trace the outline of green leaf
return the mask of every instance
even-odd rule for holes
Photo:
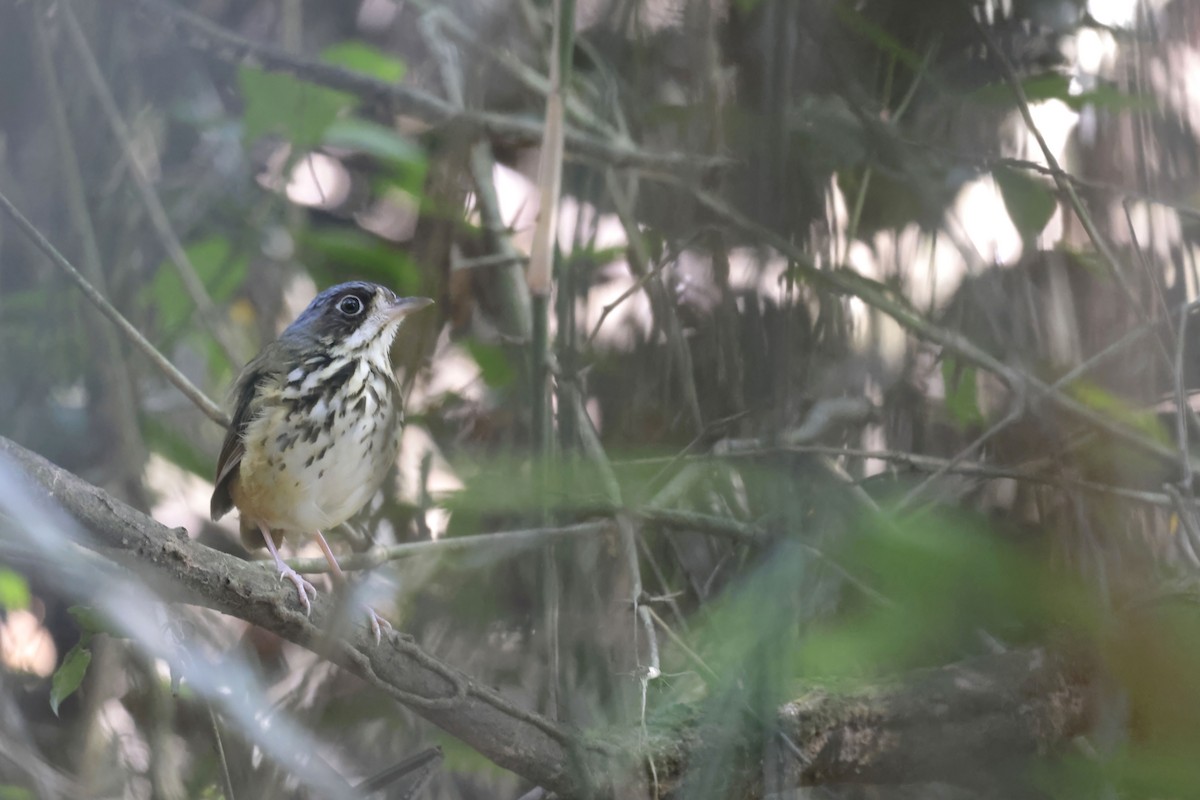
[[[402,166],[425,163],[425,155],[422,149],[397,132],[383,125],[355,117],[349,117],[334,121],[326,132],[324,143],[335,146],[361,151],[387,162]]]
[[[189,244],[184,250],[198,277],[214,301],[222,302],[230,298],[245,279],[248,269],[249,259],[245,253],[232,254],[229,241],[224,236],[214,235]],[[160,329],[170,336],[192,319],[192,302],[184,287],[176,269],[171,263],[164,261],[159,266],[144,298],[154,309]]]
[[[58,716],[60,704],[78,689],[84,678],[91,660],[91,652],[80,644],[76,644],[67,654],[62,664],[53,675],[49,700],[53,713]]]
[[[252,142],[267,134],[280,134],[301,150],[311,150],[321,142],[327,130],[340,113],[354,106],[357,101],[353,95],[302,81],[288,74],[269,72],[249,67],[241,67],[238,74],[239,84],[245,103],[243,126],[245,139]]]
[[[1068,75],[1052,72],[1027,77],[1019,82],[1029,103],[1033,103],[1053,99],[1057,99],[1070,104],[1072,97],[1070,93],[1070,79]],[[977,102],[1002,105],[1015,104],[1016,99],[1012,89],[1008,82],[1003,81],[986,85],[972,92],[970,96]]]
[[[963,428],[982,423],[984,418],[978,405],[976,371],[975,367],[959,365],[954,358],[946,357],[942,363],[942,372],[945,389],[945,400],[947,410],[958,425]]]
[[[922,71],[922,59],[918,54],[906,47],[886,30],[875,23],[846,3],[834,4],[834,10],[841,23],[852,31],[864,37],[878,48],[915,72]]]
[[[406,65],[403,61],[362,42],[349,41],[330,46],[322,52],[321,59],[326,62],[388,82],[397,82],[402,79],[406,72]]]
[[[1005,167],[997,167],[991,172],[1000,192],[1011,220],[1024,240],[1029,241],[1042,231],[1053,215],[1057,207],[1057,201],[1055,195],[1045,183],[1024,172]]]
[[[1099,109],[1113,112],[1126,110],[1141,111],[1148,111],[1157,108],[1153,97],[1147,95],[1125,93],[1116,87],[1108,85],[1101,85],[1092,90],[1069,96],[1066,100],[1067,104],[1074,110],[1078,111],[1089,106]]]
[[[11,570],[4,568],[0,568],[0,606],[9,611],[24,609],[28,607],[31,599],[27,582],[23,576]]]
[[[141,419],[141,428],[147,444],[152,451],[164,457],[173,464],[207,480],[212,479],[212,467],[211,454],[204,451],[198,444],[194,436],[188,434],[175,425],[169,424],[154,416],[144,415]]]
[[[91,607],[79,605],[75,605],[68,608],[68,613],[72,616],[81,632],[81,645],[87,647],[92,636],[101,633],[119,637],[122,635],[115,632],[104,617]]]
[[[1163,445],[1171,445],[1170,439],[1154,411],[1144,411],[1133,408],[1129,403],[1104,389],[1086,381],[1080,381],[1071,385],[1069,392],[1079,401],[1095,410],[1103,413],[1115,421],[1141,432],[1154,441]]]
[[[408,255],[388,241],[361,230],[342,228],[314,228],[300,234],[299,241],[304,251],[304,257],[310,264],[310,270],[332,283],[348,279],[348,273],[386,285],[401,295],[412,295],[419,291],[421,282],[419,270]]]
[[[482,378],[489,387],[496,388],[501,388],[510,384],[516,377],[514,371],[503,348],[475,340],[467,340],[466,346],[472,357],[480,367]]]
[[[34,796],[28,789],[13,785],[0,785],[0,800],[35,800]]]

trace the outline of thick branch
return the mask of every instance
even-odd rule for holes
[[[83,545],[132,568],[155,585],[170,585],[188,602],[246,620],[291,641],[317,651],[468,744],[498,764],[565,796],[580,795],[580,773],[568,764],[573,737],[550,720],[516,706],[420,649],[410,638],[390,631],[378,647],[365,629],[357,626],[342,639],[325,634],[336,612],[332,601],[324,596],[314,603],[311,620],[283,603],[285,596],[273,571],[262,564],[244,561],[204,546],[159,523],[15,443],[0,437],[0,454],[9,457],[46,495],[46,499],[61,507],[96,538]]]
[[[800,751],[783,761],[788,783],[807,785],[835,783],[907,783],[946,780],[971,780],[1026,756],[1043,755],[1087,730],[1093,705],[1090,675],[1041,649],[985,657],[909,675],[903,683],[846,697],[818,691],[784,705],[779,717],[781,731]]]
[[[760,798],[800,786],[839,784],[907,784],[952,781],[965,785],[987,784],[1012,773],[1013,766],[1030,757],[1046,755],[1087,730],[1091,720],[1094,691],[1090,676],[1040,648],[983,657],[953,665],[918,671],[897,682],[865,688],[848,694],[816,690],[784,705],[777,714],[776,725],[762,751],[744,751],[739,761],[728,764],[738,775],[725,777],[731,798]],[[680,739],[654,749],[661,795],[670,796],[689,784],[689,763],[703,764],[708,755],[730,745],[728,722],[687,729]],[[742,741],[762,734],[762,725],[746,715]]]
[[[168,586],[185,601],[240,618],[322,654],[505,767],[565,797],[598,796],[637,760],[635,737],[620,745],[584,744],[582,737],[539,715],[516,706],[420,649],[410,638],[392,632],[376,647],[365,628],[357,627],[342,639],[325,633],[336,611],[329,598],[317,598],[311,620],[291,609],[273,571],[205,547],[166,527],[38,456],[0,436],[0,457],[9,457],[54,504],[60,506],[95,537],[84,545],[128,567],[153,584]],[[892,684],[850,694],[815,691],[783,706],[777,716],[780,764],[769,771],[789,786],[852,782],[886,783],[963,778],[1023,757],[1045,753],[1087,729],[1093,703],[1090,676],[1041,650],[1010,653],[916,673]],[[696,724],[669,732],[651,748],[661,791],[679,785],[691,762],[703,758],[706,749],[731,739],[725,722],[719,731]],[[762,753],[747,758],[738,791],[743,796],[762,795]],[[763,727],[753,722],[743,743],[748,749]]]

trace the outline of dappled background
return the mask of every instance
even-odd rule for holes
[[[430,652],[518,703],[599,738],[654,747],[688,726],[717,728],[687,766],[651,759],[639,771],[651,785],[687,798],[755,796],[794,788],[768,765],[790,751],[762,731],[781,705],[821,686],[850,691],[890,675],[1038,646],[1065,653],[1095,688],[1086,726],[1036,753],[995,743],[987,758],[797,790],[810,797],[1194,797],[1200,625],[1191,600],[1200,540],[1190,444],[1200,433],[1189,391],[1200,382],[1194,320],[1200,160],[1200,6],[1183,0],[813,0],[200,1],[0,2],[0,191],[190,382],[219,402],[239,369],[326,285],[362,277],[438,303],[405,324],[392,355],[409,397],[401,457],[382,490],[334,548],[381,555],[357,590]],[[0,474],[0,794],[6,797],[328,797],[327,769],[352,785],[433,744],[444,749],[423,790],[431,798],[518,797],[535,787],[313,653],[243,621],[183,603],[104,602],[70,527],[25,506],[17,476]],[[6,218],[0,221],[0,433],[204,544],[242,557],[234,516],[208,521],[212,474],[223,433]],[[545,124],[560,73],[566,125]]]

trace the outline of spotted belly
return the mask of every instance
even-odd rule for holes
[[[247,427],[244,438],[245,453],[230,492],[243,517],[289,533],[305,533],[332,528],[353,516],[370,500],[395,460],[398,447],[399,407],[390,377],[381,383],[366,366],[352,374],[338,392],[324,394],[280,392]]]

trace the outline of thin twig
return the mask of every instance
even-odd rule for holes
[[[510,50],[493,47],[480,39],[448,6],[425,0],[415,0],[414,5],[426,12],[422,18],[431,17],[437,27],[444,27],[446,31],[494,62],[512,77],[527,88],[544,97],[551,91],[551,84],[548,78],[520,61]],[[565,108],[567,115],[603,138],[614,138],[620,134],[593,113],[588,106],[569,94],[565,99]]]
[[[691,349],[684,335],[675,306],[671,301],[666,288],[660,280],[648,277],[652,271],[650,254],[634,214],[635,202],[631,192],[626,192],[615,170],[609,169],[606,173],[606,185],[615,210],[624,229],[628,245],[629,267],[635,276],[646,279],[645,287],[657,320],[662,326],[670,347],[674,350],[677,378],[694,430],[704,431],[704,422],[696,387]]]
[[[206,704],[209,718],[214,738],[214,743],[221,768],[221,772],[223,783],[223,790],[225,794],[225,800],[236,800],[233,783],[229,769],[218,722],[215,712],[211,704]]]
[[[1064,412],[1101,430],[1141,451],[1173,465],[1178,464],[1180,456],[1178,449],[1162,443],[1055,388],[1020,368],[1004,363],[958,332],[933,323],[902,300],[889,296],[883,288],[846,270],[822,270],[815,267],[808,256],[796,244],[752,220],[711,192],[673,176],[650,176],[655,180],[687,189],[697,201],[729,223],[790,259],[799,274],[816,286],[838,293],[857,297],[867,305],[885,313],[913,334],[939,345],[965,360],[993,374],[1014,390],[1027,389],[1030,403],[1044,398]]]
[[[502,216],[493,177],[495,162],[490,143],[480,140],[471,147],[469,161],[470,172],[476,188],[476,200],[482,226],[499,261],[496,266],[499,271],[498,282],[501,293],[500,304],[505,318],[503,329],[505,335],[522,342],[530,341],[532,333],[532,313],[529,292],[523,268],[526,259],[513,245]]]
[[[648,682],[661,676],[658,642],[653,623],[641,602],[643,593],[635,533],[632,517],[626,512],[617,512],[616,518],[622,549],[626,558],[631,586],[631,601],[634,625],[634,651],[637,662],[637,677],[644,691]],[[590,418],[583,407],[579,392],[572,394],[576,404],[576,414],[579,421],[579,433],[584,451],[597,466],[608,497],[615,507],[620,508],[622,500],[619,483]],[[649,663],[642,665],[638,646],[637,627],[639,621],[644,629],[647,644]]]
[[[648,608],[648,612],[652,619],[667,635],[670,640],[677,646],[705,673],[714,681],[718,681],[719,677],[695,651],[691,649],[683,639],[652,609]]]
[[[1006,479],[1049,486],[1069,490],[1078,490],[1111,496],[1159,507],[1172,508],[1172,499],[1164,493],[1139,490],[1092,481],[1036,474],[1025,470],[970,462],[962,462],[946,470],[951,473],[997,479]],[[905,465],[917,470],[930,470],[939,469],[947,465],[948,459],[895,450],[871,450],[818,445],[778,446],[764,439],[758,448],[751,448],[748,444],[728,454],[738,457],[754,457],[772,453],[789,452],[851,458],[872,459]],[[1050,463],[1047,458],[1025,465],[1027,469],[1035,464]],[[660,459],[643,459],[640,463],[666,460]],[[1200,501],[1190,501],[1199,509]]]
[[[997,435],[1021,419],[1025,411],[1024,403],[1018,398],[1011,411],[996,424],[991,426],[972,442],[927,476],[907,493],[894,507],[895,513],[900,513],[909,508],[939,479]]]
[[[431,125],[455,125],[468,130],[532,144],[542,140],[544,128],[540,121],[526,117],[458,107],[412,86],[380,80],[346,68],[293,55],[280,48],[246,39],[215,24],[204,17],[165,0],[125,0],[125,2],[147,11],[156,18],[173,25],[183,34],[186,45],[207,56],[233,64],[256,63],[269,70],[286,72],[308,81],[353,94],[365,102],[398,114],[415,117]],[[565,131],[565,156],[590,160],[609,165],[628,166],[650,171],[705,171],[730,165],[729,159],[674,152],[659,153],[641,149],[624,137],[601,138],[567,127]]]
[[[135,347],[143,353],[166,378],[198,407],[205,415],[218,424],[227,428],[230,422],[224,412],[165,357],[114,307],[71,264],[11,202],[6,195],[0,192],[0,208],[50,261],[67,275],[84,294],[118,329]]]
[[[609,518],[559,527],[549,527],[441,538],[372,548],[366,552],[356,553],[340,558],[339,563],[344,571],[357,571],[371,569],[392,561],[428,554],[447,555],[458,552],[500,547],[517,549],[536,546],[559,539],[597,536],[614,530],[614,523]],[[305,574],[324,573],[331,569],[325,558],[306,559],[291,559],[286,562],[297,571]]]
[[[977,17],[971,15],[977,30],[990,51],[996,56],[1015,99],[1026,128],[1033,136],[1051,172],[1053,179],[1061,194],[1065,196],[1096,250],[1106,263],[1137,316],[1144,321],[1147,315],[1128,280],[1124,266],[1114,253],[1077,192],[1073,182],[1065,178],[1065,173],[1033,118],[1029,102],[1016,70],[1007,54],[997,42],[991,30]],[[1169,371],[1172,367],[1172,360],[1163,341],[1156,337],[1153,348]],[[1192,468],[1186,447],[1181,448],[1180,458],[1186,472],[1190,475]],[[1180,406],[1180,415],[1192,414],[1194,425],[1200,426],[1200,420],[1186,406]]]
[[[59,152],[60,168],[64,183],[67,212],[79,241],[82,273],[104,294],[108,291],[92,210],[88,204],[84,182],[66,111],[67,104],[61,91],[59,78],[50,47],[46,19],[39,15],[32,25],[37,65],[48,101],[50,122]],[[85,325],[94,347],[92,371],[106,376],[99,383],[93,401],[110,427],[117,446],[110,456],[115,469],[132,471],[138,483],[144,460],[144,446],[136,416],[137,408],[129,366],[121,350],[118,336],[96,310],[85,308]]]
[[[1186,456],[1189,452],[1189,429],[1186,410],[1190,408],[1185,395],[1184,378],[1184,362],[1186,347],[1186,336],[1190,314],[1195,302],[1184,302],[1181,308],[1176,341],[1174,368],[1174,383],[1176,406],[1176,419],[1178,443],[1182,454],[1181,465],[1184,475],[1181,485],[1191,494],[1193,481],[1193,472],[1191,460]]]
[[[67,2],[60,5],[65,28],[80,59],[104,116],[120,146],[139,196],[154,230],[157,234],[189,297],[195,306],[202,321],[230,364],[236,366],[240,362],[235,349],[225,331],[225,327],[218,311],[173,228],[165,209],[135,152],[133,137],[118,108],[116,102],[74,13],[71,2]]]

